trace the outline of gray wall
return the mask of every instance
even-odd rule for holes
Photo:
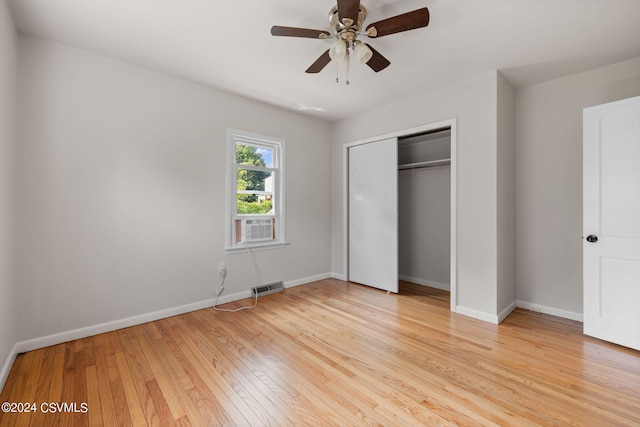
[[[287,237],[290,244],[284,249],[254,251],[259,283],[296,281],[330,273],[330,189],[327,172],[330,168],[330,124],[319,120],[37,38],[19,36],[19,147],[17,151],[17,247],[18,340],[28,340],[211,299],[218,281],[218,261],[226,261],[228,274],[223,296],[248,291],[254,284],[248,253],[225,255],[226,127],[285,138],[287,142]]]
[[[495,321],[497,312],[497,175],[496,171],[497,153],[497,72],[494,71],[460,83],[426,93],[396,104],[385,106],[370,112],[336,122],[333,129],[333,144],[332,265],[334,274],[344,275],[346,271],[343,258],[343,144],[392,132],[453,118],[458,119],[457,150],[457,200],[458,220],[457,224],[458,292],[458,310],[472,316]]]
[[[516,212],[517,242],[516,246],[517,296],[520,305],[575,319],[582,319],[582,109],[587,107],[640,95],[640,58],[520,89],[516,94],[516,125],[517,133],[516,156]]]
[[[9,357],[16,341],[15,324],[15,315],[14,246],[13,223],[14,219],[13,164],[15,141],[15,102],[16,68],[17,34],[7,5],[5,0],[0,0],[0,389],[1,389],[13,359]]]
[[[447,290],[450,288],[450,208],[451,168],[447,166],[398,171],[398,222],[399,244],[399,272],[401,278],[412,282]]]
[[[511,311],[516,300],[515,246],[516,242],[515,215],[515,115],[515,91],[502,75],[498,73],[497,99],[498,103],[497,118],[497,180],[498,184],[497,211],[497,241],[498,259],[497,296],[498,312],[503,317]]]

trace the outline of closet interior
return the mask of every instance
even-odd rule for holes
[[[451,248],[451,128],[446,128],[419,134],[406,136],[398,138],[398,271],[400,280],[450,291]]]

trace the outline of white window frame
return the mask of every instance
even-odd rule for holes
[[[227,208],[226,223],[226,252],[243,251],[247,248],[276,248],[283,247],[287,244],[285,236],[285,163],[286,140],[280,138],[258,134],[230,128],[227,131],[227,191],[226,204]],[[239,144],[271,149],[273,153],[273,167],[248,167],[250,169],[258,169],[273,172],[273,195],[274,201],[273,208],[274,214],[237,214],[237,172],[239,168],[247,168],[248,165],[236,165],[236,146]],[[236,241],[236,225],[238,220],[249,219],[268,219],[274,219],[275,235],[273,240],[245,243]]]

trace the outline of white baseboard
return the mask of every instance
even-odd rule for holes
[[[206,300],[184,305],[156,311],[113,321],[59,333],[19,342],[17,344],[19,352],[24,352],[83,338],[149,322],[205,308],[210,307],[214,304],[214,299]],[[250,296],[250,292],[246,291],[246,296],[241,296],[235,299],[230,299],[232,301]],[[220,298],[219,304],[228,298],[234,298],[234,296]]]
[[[499,324],[499,317],[496,315],[494,315],[466,307],[457,305],[455,309],[455,313],[460,314],[490,323],[495,324]]]
[[[576,321],[583,322],[583,314],[563,310],[541,305],[518,300],[516,301],[517,307],[540,313],[547,314]]]
[[[399,279],[404,281],[434,288],[447,291],[450,291],[450,285],[437,282],[434,281],[430,281],[418,278],[405,275],[399,275]]]
[[[16,354],[91,336],[141,324],[189,312],[211,307],[215,304],[223,304],[251,297],[251,291],[247,290],[237,293],[220,296],[217,300],[214,298],[174,307],[95,325],[41,337],[29,340],[18,342],[14,348]],[[289,288],[332,277],[330,273],[317,275],[290,281],[284,283],[285,288]],[[4,364],[11,366],[13,361]]]
[[[346,275],[343,274],[333,273],[331,275],[332,278],[343,281],[347,281]]]
[[[14,344],[13,348],[10,351],[0,372],[0,393],[3,389],[5,384],[16,357],[19,353],[17,344]]]
[[[517,306],[517,302],[514,300],[503,310],[498,314],[498,323],[501,323]]]
[[[497,316],[465,307],[461,306],[456,306],[456,313],[461,314],[480,320],[495,324],[501,323],[516,307],[554,316],[582,322],[584,318],[582,314],[567,311],[522,301],[516,300],[498,314]]]
[[[310,283],[331,278],[334,276],[330,273],[322,274],[296,280],[284,282],[284,287],[289,288]]]

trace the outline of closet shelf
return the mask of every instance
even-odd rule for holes
[[[427,161],[413,163],[403,164],[398,165],[398,170],[413,169],[424,168],[441,166],[450,165],[452,160],[450,159],[442,159]]]

